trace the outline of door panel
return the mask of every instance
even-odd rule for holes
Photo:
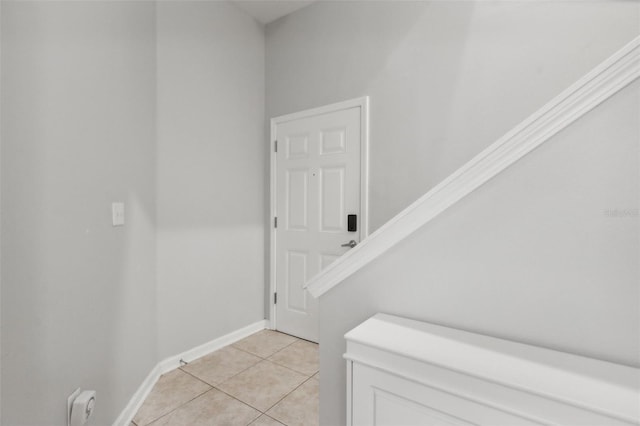
[[[291,135],[286,137],[287,155],[287,159],[296,159],[307,158],[308,154],[308,134],[303,134],[301,135]]]
[[[303,287],[305,282],[351,248],[340,246],[351,240],[360,241],[360,226],[357,232],[347,232],[347,214],[356,214],[360,220],[361,156],[360,106],[349,109],[290,121],[277,125],[276,132],[279,148],[276,154],[276,212],[280,224],[275,232],[276,244],[276,288],[278,295],[278,302],[276,306],[276,321],[278,330],[312,341],[318,341],[318,302]]]
[[[321,168],[319,171],[320,177],[319,181],[321,197],[320,198],[321,204],[320,209],[321,217],[320,222],[321,226],[320,228],[321,232],[344,232],[346,219],[345,204],[345,198],[346,194],[345,187],[345,178],[346,172],[345,167],[338,167],[336,168]]]
[[[308,253],[304,252],[287,251],[287,275],[286,284],[287,290],[285,300],[287,304],[287,309],[298,313],[305,314],[307,309],[307,296],[306,291],[298,284],[305,281],[307,268]]]
[[[345,152],[345,138],[346,128],[341,128],[337,129],[329,129],[325,130],[320,134],[321,142],[320,155],[339,154]]]
[[[294,231],[294,230],[303,231],[308,231],[308,213],[307,209],[309,204],[308,195],[308,169],[286,170],[286,199],[287,205],[286,224],[287,230]]]

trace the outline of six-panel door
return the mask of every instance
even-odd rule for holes
[[[357,107],[287,122],[278,124],[276,131],[278,150],[276,157],[276,192],[278,225],[276,231],[276,284],[278,299],[276,310],[278,330],[312,341],[318,341],[318,303],[303,287],[305,282],[351,248],[341,246],[352,240],[360,241],[360,142],[361,137],[360,120],[361,109]],[[347,231],[347,216],[351,214],[358,215],[358,230],[352,233]]]

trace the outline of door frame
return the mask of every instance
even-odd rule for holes
[[[270,207],[269,212],[270,244],[269,303],[269,328],[273,330],[277,329],[277,317],[274,296],[276,289],[276,230],[274,222],[277,215],[277,204],[276,181],[277,162],[275,149],[277,126],[286,122],[340,111],[353,108],[360,108],[360,143],[361,153],[360,212],[360,236],[361,240],[367,237],[369,233],[369,195],[368,191],[369,185],[369,96],[344,101],[280,116],[272,118],[270,122],[270,137],[269,141],[270,159]]]

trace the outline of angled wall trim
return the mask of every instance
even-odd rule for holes
[[[638,36],[567,89],[483,151],[373,233],[355,248],[338,259],[307,283],[306,287],[314,297],[319,297],[436,217],[441,213],[532,151],[640,76],[640,36]]]

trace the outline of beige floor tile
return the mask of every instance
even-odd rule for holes
[[[318,346],[317,344],[302,340],[298,340],[270,357],[268,359],[273,362],[304,374],[308,376],[311,376],[318,372],[319,361]]]
[[[287,396],[267,412],[268,415],[289,426],[313,426],[319,424],[319,382],[315,379],[311,378],[298,388]]]
[[[283,424],[277,421],[266,415],[263,415],[257,419],[252,423],[251,422],[250,426],[283,426]]]
[[[220,383],[232,377],[238,373],[260,362],[261,358],[235,348],[230,345],[211,354],[196,360],[183,367],[181,369],[212,385]]]
[[[261,361],[261,362],[226,381],[216,387],[259,410],[264,412],[299,385],[306,380],[306,376],[268,361]]]
[[[215,389],[213,389],[200,396],[154,422],[151,426],[246,426],[261,415],[260,412],[237,400]]]
[[[155,420],[210,389],[212,388],[201,381],[178,369],[161,376],[142,406],[134,418],[134,422],[139,426],[145,426]]]
[[[251,353],[263,358],[266,358],[278,351],[298,340],[297,338],[271,330],[263,330],[233,344],[233,346],[240,349]]]

